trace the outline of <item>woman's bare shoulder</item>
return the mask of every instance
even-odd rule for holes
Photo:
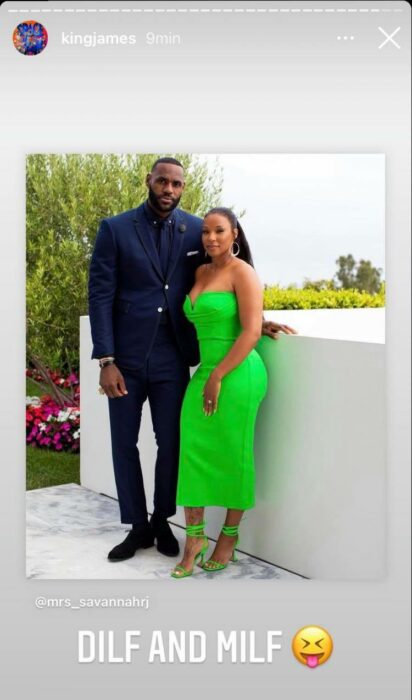
[[[195,279],[196,281],[200,279],[205,273],[206,272],[208,267],[207,263],[199,266],[197,268],[195,272]]]
[[[260,282],[257,274],[254,268],[248,263],[242,260],[236,260],[236,263],[233,267],[233,281],[234,285],[239,284],[250,283],[258,283],[260,286]]]

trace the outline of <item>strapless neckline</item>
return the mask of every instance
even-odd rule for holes
[[[186,296],[191,306],[191,307],[193,311],[199,298],[200,297],[207,294],[228,294],[235,295],[235,291],[225,290],[211,290],[207,291],[208,290],[201,292],[198,294],[193,302],[188,293]]]

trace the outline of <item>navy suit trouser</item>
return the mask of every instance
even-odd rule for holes
[[[189,369],[182,356],[169,325],[160,325],[149,357],[142,369],[134,370],[118,366],[124,377],[128,394],[120,398],[108,399],[110,420],[113,464],[121,518],[122,523],[142,524],[147,522],[147,509],[139,451],[137,445],[143,404],[148,398],[157,446],[157,456],[155,468],[154,511],[161,516],[168,517],[176,513],[176,494],[179,452],[180,413],[183,397],[190,377]]]

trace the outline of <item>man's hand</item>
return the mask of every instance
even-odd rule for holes
[[[276,340],[279,338],[279,333],[281,332],[285,334],[297,334],[296,330],[284,324],[280,324],[269,321],[262,321],[262,334]]]
[[[121,397],[128,394],[123,376],[115,364],[111,364],[101,369],[99,382],[106,395],[110,398],[114,398]]]

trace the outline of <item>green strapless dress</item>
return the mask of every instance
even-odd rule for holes
[[[241,332],[236,294],[232,292],[207,291],[200,294],[193,305],[187,296],[183,308],[187,317],[195,326],[200,348],[201,363],[193,375],[187,388],[182,407],[181,420],[180,452],[177,495],[177,504],[190,507],[217,506],[242,510],[252,508],[255,500],[254,437],[255,422],[259,405],[267,390],[267,375],[265,367],[258,353],[254,350],[234,369],[223,378],[216,413],[206,417],[203,412],[203,389],[211,372],[228,352]]]

